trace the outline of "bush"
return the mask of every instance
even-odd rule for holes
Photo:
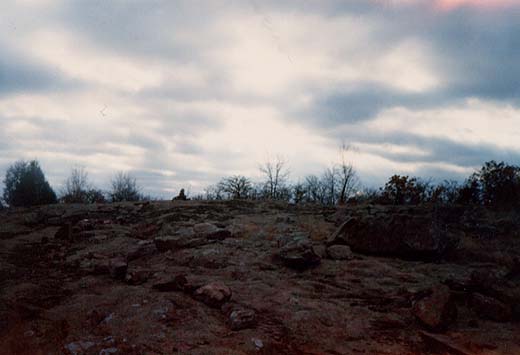
[[[465,187],[465,199],[472,203],[477,202],[487,206],[502,207],[509,208],[520,204],[520,167],[507,164],[503,162],[490,161],[485,163],[481,169],[470,177]]]
[[[122,172],[118,172],[114,177],[111,182],[112,189],[109,194],[112,202],[133,201],[137,201],[141,200],[140,188],[138,186],[135,178],[130,175],[130,174]]]
[[[44,174],[37,160],[28,162],[24,161],[17,161],[8,168],[4,181],[5,187],[3,195],[5,201],[11,206],[30,206],[57,203],[57,199],[55,193],[45,178]]]
[[[382,203],[397,205],[412,204],[419,204],[427,201],[431,187],[429,183],[420,181],[414,177],[395,175],[388,180],[384,187],[381,194]]]
[[[106,201],[103,192],[92,187],[88,181],[88,175],[83,168],[74,168],[71,173],[70,177],[65,182],[60,201],[64,203],[82,203],[86,204],[97,203],[102,203]]]
[[[248,198],[250,193],[252,190],[252,186],[251,182],[248,178],[238,175],[227,177],[221,180],[218,185],[218,189],[224,193],[227,194],[228,198],[237,199],[244,199]]]

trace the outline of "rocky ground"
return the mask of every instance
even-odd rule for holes
[[[231,201],[227,202],[163,202],[89,205],[60,205],[0,211],[0,354],[498,354],[520,354],[520,276],[518,220],[515,215],[472,209],[457,208],[356,206],[344,208],[331,208]]]

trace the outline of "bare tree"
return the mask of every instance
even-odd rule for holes
[[[328,205],[335,205],[337,197],[337,192],[338,178],[337,180],[338,173],[338,169],[334,166],[331,168],[327,168],[323,174],[321,182],[322,188],[325,193],[323,202]]]
[[[279,198],[280,192],[284,186],[287,180],[289,175],[289,171],[286,167],[287,163],[284,159],[278,156],[273,160],[269,159],[263,164],[259,168],[261,172],[265,175],[265,185],[267,192],[267,197],[271,199],[275,199]]]
[[[358,186],[359,182],[357,175],[354,169],[352,164],[347,159],[347,154],[351,148],[343,143],[340,149],[340,161],[339,165],[336,170],[337,170],[339,182],[339,195],[338,204],[345,204],[347,200]]]
[[[71,170],[70,175],[65,182],[63,188],[61,192],[61,200],[66,203],[84,203],[86,198],[87,191],[90,189],[90,185],[88,181],[88,175],[83,167],[76,167]]]
[[[129,201],[137,201],[141,199],[140,189],[137,184],[136,179],[128,173],[122,172],[118,172],[114,177],[111,182],[112,189],[110,195],[112,202]]]
[[[218,185],[223,192],[228,194],[229,197],[235,199],[247,198],[252,188],[252,185],[250,180],[244,176],[236,175],[234,176],[226,177],[220,181]]]

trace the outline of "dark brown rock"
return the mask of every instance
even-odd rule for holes
[[[308,242],[302,241],[295,241],[288,244],[281,248],[278,254],[278,256],[283,263],[287,266],[294,269],[300,270],[304,270],[318,265],[321,263],[321,259],[315,252],[312,246]]]
[[[144,283],[149,279],[150,275],[150,271],[146,270],[133,270],[128,272],[127,273],[125,279],[126,282],[130,285],[140,285]]]
[[[163,278],[157,282],[153,284],[153,288],[159,291],[163,292],[180,291],[184,291],[186,286],[188,282],[185,276],[181,275],[178,275],[173,278]]]
[[[445,224],[428,214],[415,215],[403,212],[398,209],[390,209],[384,214],[360,214],[350,218],[338,228],[334,234],[328,239],[328,245],[349,245],[354,252],[385,256],[395,256],[412,259],[420,259],[433,258],[442,255],[456,243],[457,238],[453,233],[449,233]]]
[[[450,289],[444,285],[440,285],[432,288],[429,295],[415,302],[413,306],[413,313],[418,320],[426,327],[433,330],[444,330],[457,318],[457,309],[451,297]]]
[[[111,259],[109,262],[109,271],[112,278],[120,280],[124,280],[125,278],[128,266],[127,261],[122,258],[114,258],[116,259]]]
[[[64,240],[72,240],[72,226],[69,222],[68,224],[62,225],[55,234],[55,238],[57,239]]]

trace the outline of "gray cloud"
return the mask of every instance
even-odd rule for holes
[[[264,120],[283,130],[296,125],[294,141],[286,141],[287,153],[301,140],[311,137],[333,145],[342,140],[379,147],[368,152],[395,164],[406,163],[415,166],[417,173],[432,176],[460,176],[442,165],[470,168],[490,159],[520,162],[520,155],[514,145],[493,144],[485,140],[465,141],[461,138],[420,135],[405,130],[391,133],[366,129],[365,125],[396,107],[404,108],[420,121],[424,110],[454,110],[472,97],[488,104],[519,109],[520,90],[520,26],[518,8],[490,11],[467,7],[436,13],[427,0],[398,5],[393,2],[357,0],[343,1],[204,1],[121,1],[82,0],[58,2],[43,9],[12,5],[0,5],[11,17],[16,30],[9,29],[12,38],[0,37],[4,50],[0,59],[0,98],[16,99],[17,95],[35,93],[44,98],[42,113],[20,113],[28,107],[17,106],[8,112],[0,111],[0,124],[27,123],[35,128],[31,131],[6,134],[0,130],[0,174],[4,171],[9,161],[40,152],[53,182],[59,183],[75,161],[92,164],[94,179],[105,186],[112,172],[127,167],[139,178],[148,193],[170,195],[170,190],[194,183],[200,186],[213,182],[221,175],[251,170],[253,165],[244,155],[252,149],[271,149],[277,141],[268,141],[272,135],[249,131],[246,142],[225,141],[219,145],[205,140],[224,133],[235,138],[233,127],[247,131],[249,125]],[[386,76],[394,67],[383,67],[380,78],[371,76],[370,69],[381,58],[407,41],[415,41],[428,49],[424,63],[410,63],[430,70],[440,84],[418,90],[407,90]],[[46,61],[31,51],[32,34],[60,33],[88,46],[86,53],[99,60],[67,57],[67,50],[84,49],[73,45]],[[131,65],[129,84],[107,83],[93,75],[105,65],[116,70]],[[387,144],[415,147],[427,154],[397,152],[383,149]],[[75,92],[80,99],[76,103],[49,97],[56,92]],[[308,165],[328,164],[331,159],[322,156]],[[361,75],[353,78],[341,73],[349,69]],[[28,48],[12,49],[17,42],[16,37]],[[112,55],[111,63],[103,63],[103,55]],[[85,105],[85,113],[74,109],[74,105]],[[253,142],[256,136],[265,137],[266,142]],[[99,107],[103,117],[87,106]],[[380,181],[366,173],[366,181]],[[104,158],[111,163],[99,164]],[[41,12],[36,21],[30,19]],[[99,171],[106,164],[106,172]]]

